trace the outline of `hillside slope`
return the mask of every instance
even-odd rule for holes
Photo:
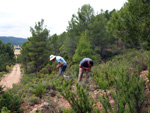
[[[24,42],[28,40],[28,39],[16,37],[11,37],[13,36],[8,37],[4,36],[0,36],[0,40],[4,43],[8,43],[9,42],[13,45],[17,45],[21,46],[23,43]]]

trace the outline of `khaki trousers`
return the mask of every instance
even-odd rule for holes
[[[78,82],[81,82],[83,77],[83,74],[84,70],[87,71],[85,69],[81,68],[79,68],[79,69]],[[86,72],[86,77],[85,75],[86,81],[87,81],[89,77],[89,73],[88,75],[89,72]]]

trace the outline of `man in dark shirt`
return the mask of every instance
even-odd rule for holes
[[[81,82],[83,74],[84,69],[86,72],[86,76],[85,79],[86,77],[86,82],[89,77],[88,73],[89,73],[90,70],[93,65],[93,63],[92,59],[88,58],[85,58],[81,60],[79,65],[79,69],[78,82]]]

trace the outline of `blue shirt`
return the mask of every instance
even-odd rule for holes
[[[85,58],[80,61],[80,65],[84,67],[89,67],[88,62],[88,61],[92,61],[93,60],[89,58]]]
[[[63,66],[67,65],[66,61],[60,56],[56,56],[56,60],[58,64],[60,61],[63,63]]]

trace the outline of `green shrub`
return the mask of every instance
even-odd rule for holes
[[[40,103],[40,98],[33,95],[32,96],[28,98],[28,101],[30,105],[32,105]]]
[[[120,67],[116,73],[116,76],[114,80],[114,89],[111,93],[111,97],[112,97],[114,101],[114,105],[112,107],[111,104],[109,102],[109,94],[108,94],[101,96],[100,101],[104,107],[105,112],[109,111],[108,110],[112,112],[124,113],[125,112],[135,113],[139,113],[143,112],[143,108],[147,107],[146,106],[146,102],[147,96],[145,92],[144,91],[144,86],[145,82],[142,78],[138,77],[140,76],[138,70],[133,71],[131,75],[130,74],[128,71]]]
[[[113,74],[112,71],[115,70],[117,70],[117,63],[115,64],[111,62],[106,63],[108,64],[97,65],[99,66],[94,66],[93,68],[94,72],[93,70],[94,78],[95,80],[98,85],[98,89],[99,88],[104,90],[109,88],[113,86],[114,84],[115,71],[114,72]]]
[[[10,113],[10,110],[7,109],[7,107],[3,107],[1,110],[1,113]]]
[[[145,53],[148,60],[148,75],[147,76],[150,81],[150,52],[146,51]]]
[[[18,95],[17,94],[13,94],[12,92],[7,91],[3,93],[0,97],[0,109],[3,109],[1,108],[6,107],[10,110],[12,111],[10,112],[18,111],[20,107],[21,103],[21,101]]]
[[[67,71],[65,72],[65,76],[66,75],[73,78],[77,78],[78,76],[79,68],[79,64],[75,65],[72,65],[71,68],[67,69]]]
[[[44,80],[46,81],[42,81],[41,84],[44,88],[48,90],[55,89],[54,84],[51,84],[53,83],[49,80]]]
[[[64,107],[63,112],[64,113],[77,113],[72,110],[74,109],[65,109]]]
[[[3,89],[5,88],[1,85],[0,86],[0,94],[4,93]]]
[[[56,88],[61,94],[70,104],[72,108],[75,113],[92,113],[93,111],[93,102],[90,101],[86,92],[86,90],[77,83],[76,86],[76,90],[77,92],[75,93],[71,91],[72,82],[71,81],[67,81],[63,80],[63,81],[58,80],[55,82]]]
[[[0,72],[0,78],[4,75],[2,74],[4,73]]]
[[[101,89],[106,89],[112,87],[114,84],[115,86],[114,81],[117,77],[116,72],[117,74],[120,69],[123,69],[129,72],[130,76],[134,71],[138,71],[140,74],[140,71],[147,69],[148,65],[148,60],[146,56],[146,53],[141,51],[133,50],[129,50],[128,53],[122,55],[116,56],[111,60],[105,63],[100,64],[100,65],[92,67],[94,68],[93,70],[94,78],[97,83]]]
[[[103,112],[108,112],[108,111],[112,112],[116,112],[120,113],[129,112],[133,113],[134,112],[140,113],[145,111],[143,110],[146,106],[147,100],[146,101],[147,95],[144,91],[144,87],[145,81],[139,76],[141,71],[147,69],[149,60],[148,59],[146,56],[146,52],[134,50],[128,50],[128,52],[127,53],[122,55],[116,56],[110,61],[93,67],[94,69],[93,74],[94,72],[94,78],[98,86],[98,88],[102,89],[105,91],[110,88],[114,90],[111,93],[111,97],[112,97],[114,101],[114,105],[112,106],[110,103],[110,94],[107,94],[107,93],[102,96],[101,95],[100,102],[102,103],[104,110],[103,108]]]
[[[13,66],[6,65],[6,71],[9,72],[12,70]]]
[[[21,83],[25,84],[24,85],[29,83],[30,82],[35,78],[37,77],[37,75],[33,73],[29,74],[28,75],[26,74],[25,73],[21,80]]]
[[[32,93],[41,98],[42,98],[42,93],[43,95],[46,91],[46,89],[40,84],[42,83],[38,84],[37,88],[32,91]]]
[[[51,73],[53,68],[52,65],[48,64],[45,66],[45,67],[40,70],[39,74],[42,74],[40,73],[45,74],[50,74]]]

